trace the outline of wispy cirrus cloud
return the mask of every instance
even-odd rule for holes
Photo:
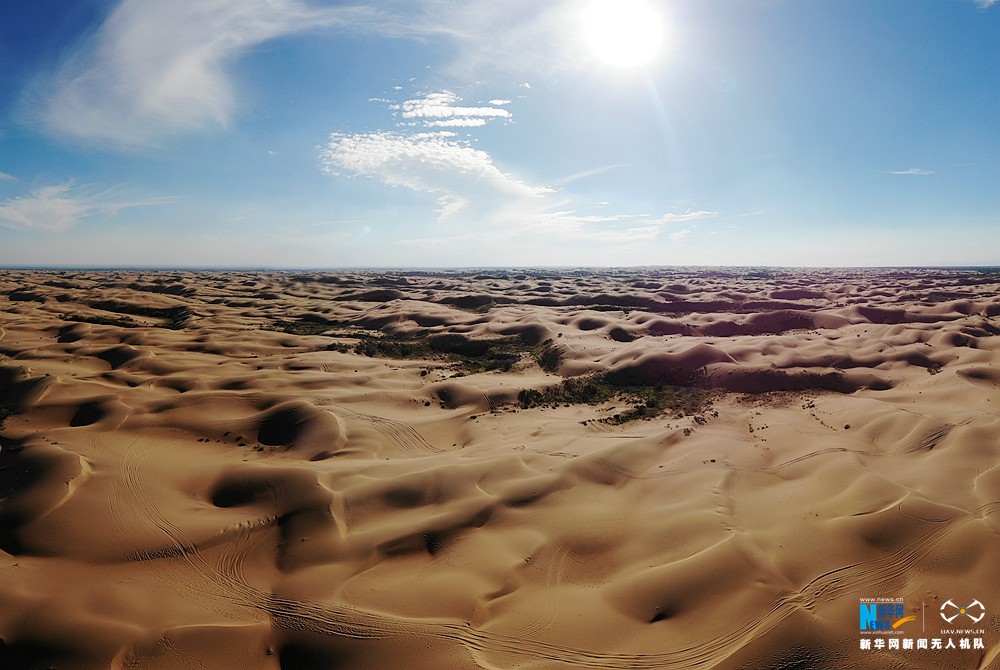
[[[17,178],[12,175],[2,172],[0,172],[0,181],[15,181]]]
[[[236,107],[237,95],[228,68],[237,57],[267,40],[315,29],[347,26],[362,29],[376,21],[373,11],[362,8],[310,6],[303,0],[200,0],[194,3],[171,0],[121,0],[97,31],[68,55],[50,81],[40,82],[37,90],[52,91],[39,96],[37,115],[50,131],[79,141],[112,145],[118,148],[151,145],[170,133],[227,125]]]
[[[1000,1],[1000,0],[976,0],[976,4],[982,9],[987,9],[996,4]]]
[[[90,186],[79,186],[67,183],[37,188],[24,195],[8,199],[0,204],[0,226],[10,229],[37,230],[52,232],[61,232],[73,227],[86,220],[99,217],[112,218],[125,209],[171,204],[181,199],[173,196],[137,197],[131,196],[121,187],[101,190]]]
[[[887,171],[886,174],[895,175],[913,175],[926,176],[934,174],[933,170],[922,169],[920,168],[912,167],[905,170]]]
[[[312,31],[377,35],[396,39],[435,40],[451,47],[452,59],[445,72],[466,78],[491,73],[522,77],[546,77],[537,65],[544,62],[551,72],[585,71],[589,64],[581,61],[577,3],[567,0],[550,3],[516,0],[499,4],[482,0],[447,4],[434,0],[399,0],[353,5],[320,4],[319,0],[201,0],[192,3],[169,0],[120,0],[95,32],[68,51],[58,70],[35,83],[25,96],[26,116],[57,135],[85,143],[122,150],[154,146],[167,136],[226,126],[234,116],[239,102],[238,83],[233,79],[232,66],[242,55],[271,40]],[[420,118],[429,127],[477,127],[490,118],[505,118],[504,99],[494,99],[486,106],[457,111],[450,102],[440,109],[450,116]],[[433,112],[427,100],[411,113]]]

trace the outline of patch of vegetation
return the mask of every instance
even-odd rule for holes
[[[180,330],[187,326],[190,318],[190,311],[184,306],[161,308],[139,305],[113,300],[82,301],[83,303],[94,309],[109,312],[151,318],[161,320],[154,327],[158,327],[175,330]],[[120,317],[121,321],[117,323],[108,323],[104,325],[116,325],[124,327],[136,327],[146,325],[133,322],[131,326],[124,325],[126,317]],[[95,319],[106,318],[87,316],[78,320],[84,320],[91,323],[101,323]]]
[[[182,330],[189,324],[191,314],[186,308],[178,308],[173,311],[175,312],[158,325],[160,327],[173,330]]]
[[[524,389],[518,393],[518,402],[523,409],[539,406],[566,404],[598,404],[609,401],[618,395],[619,389],[608,382],[604,375],[590,375],[582,377],[575,377],[567,379],[559,384],[541,389]]]
[[[627,314],[634,308],[626,305],[608,304],[595,304],[591,305],[587,305],[587,309],[591,311],[604,312],[623,312]]]
[[[330,330],[332,326],[325,322],[319,322],[303,319],[299,319],[294,321],[285,321],[281,320],[275,321],[269,329],[290,334],[301,335],[321,335]]]
[[[525,409],[538,406],[553,406],[575,404],[599,404],[619,399],[630,404],[629,408],[599,420],[605,423],[617,425],[637,420],[650,419],[666,414],[680,418],[684,416],[693,416],[698,420],[704,412],[711,407],[712,393],[701,389],[663,385],[649,386],[617,386],[611,383],[605,374],[595,374],[586,376],[570,378],[557,385],[541,389],[525,389],[519,392],[517,399],[521,408]]]
[[[750,279],[759,279],[770,280],[775,278],[776,273],[768,269],[749,269],[748,271],[738,274],[741,278]],[[722,276],[727,276],[727,273],[718,273]]]
[[[126,316],[114,317],[107,317],[96,315],[70,314],[62,318],[68,321],[90,323],[98,325],[105,325],[126,328],[134,328],[143,325]]]
[[[474,307],[467,310],[475,314],[486,314],[490,312],[495,306],[492,302],[488,304],[485,304]]]
[[[563,352],[552,339],[531,347],[518,337],[500,337],[489,339],[472,339],[460,334],[439,334],[434,336],[382,334],[378,331],[363,329],[336,329],[349,324],[328,321],[307,315],[295,320],[278,320],[266,329],[296,335],[319,335],[353,342],[333,342],[326,346],[326,350],[377,358],[442,360],[454,365],[461,375],[495,371],[508,372],[526,358],[535,360],[542,369],[554,373],[562,362]]]
[[[158,283],[148,284],[144,284],[136,282],[128,284],[128,288],[138,291],[161,294],[174,295],[189,297],[195,294],[196,290],[179,283],[171,284]]]
[[[444,360],[455,366],[461,374],[471,374],[494,371],[509,372],[529,354],[539,356],[543,354],[542,347],[532,349],[515,337],[474,340],[461,335],[445,334],[433,337],[382,335],[365,332],[350,331],[327,333],[332,336],[359,340],[353,347],[353,352],[359,355],[379,358]],[[330,345],[328,349],[343,351],[348,346],[339,343]]]
[[[57,288],[68,289],[78,289],[78,286],[70,282],[54,280],[51,280],[43,282],[44,285],[53,287]]]
[[[564,356],[564,352],[562,348],[557,346],[553,339],[547,339],[541,344],[531,348],[530,352],[532,356],[541,368],[547,372],[553,373],[557,371],[563,360]]]
[[[975,299],[975,295],[967,293],[933,291],[924,294],[914,293],[903,295],[898,298],[897,302],[909,301],[927,303],[933,303],[933,304],[958,300]]]
[[[407,338],[401,338],[389,336],[369,339],[360,342],[354,346],[354,353],[364,356],[373,357],[403,359],[423,359],[440,357],[441,353],[433,350],[425,339]]]
[[[10,301],[35,302],[43,303],[47,300],[44,295],[25,289],[15,289],[7,294]]]
[[[169,308],[160,308],[134,304],[115,300],[91,300],[83,303],[94,309],[111,312],[154,318],[158,318],[165,319],[173,317],[178,311],[184,309],[175,307]]]
[[[497,371],[508,372],[520,363],[528,359],[534,360],[541,368],[549,372],[555,372],[559,367],[563,358],[563,350],[550,339],[538,345],[528,345],[521,338],[516,336],[474,340],[459,336],[444,335],[429,340],[429,346],[436,351],[444,354],[453,360],[464,372],[473,373]]]
[[[140,323],[127,316],[117,316],[113,317],[98,315],[76,314],[70,314],[63,317],[66,321],[89,323],[97,325],[104,325],[125,328],[147,327],[146,324]],[[181,309],[168,318],[163,320],[159,323],[148,327],[158,327],[174,330],[183,329],[188,323],[189,315],[185,310]]]
[[[496,307],[504,305],[514,304],[516,301],[509,297],[492,295],[465,295],[461,296],[446,297],[437,301],[441,304],[449,305],[455,308],[479,314],[486,313]]]
[[[688,387],[659,386],[655,387],[625,387],[622,393],[635,404],[631,408],[603,419],[604,422],[617,425],[636,420],[651,419],[664,414],[669,414],[677,418],[688,416],[694,417],[696,423],[704,423],[703,413],[711,407],[711,395],[708,391]]]
[[[559,352],[550,352],[548,346],[540,345],[531,348],[516,337],[474,340],[459,336],[442,335],[434,338],[384,335],[380,337],[368,337],[354,345],[353,352],[362,356],[404,359],[434,359],[446,361],[456,368],[459,374],[472,374],[488,372],[509,372],[527,357],[533,358],[541,364],[542,359],[553,370],[558,366]],[[359,334],[338,334],[338,336],[359,337]]]
[[[474,373],[495,371],[508,372],[523,359],[526,349],[525,345],[517,338],[502,338],[504,339],[474,341],[477,346],[467,348],[457,352],[445,352],[457,358],[456,362],[465,372]]]

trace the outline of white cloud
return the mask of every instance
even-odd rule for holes
[[[175,203],[179,198],[173,197],[130,197],[119,188],[100,191],[90,187],[82,187],[69,184],[62,184],[37,188],[26,195],[8,199],[0,204],[0,226],[13,229],[32,229],[56,232],[67,230],[85,220],[100,215],[110,219],[125,209]]]
[[[485,125],[488,120],[497,119],[509,120],[512,116],[509,111],[497,106],[465,106],[457,104],[463,99],[448,90],[426,94],[422,97],[405,101],[399,105],[391,105],[390,109],[399,110],[403,119],[413,119],[427,127],[477,127]]]
[[[195,3],[172,0],[122,0],[94,35],[68,56],[52,81],[42,83],[38,90],[52,91],[41,102],[40,118],[51,131],[81,141],[127,147],[150,145],[168,133],[226,125],[234,112],[237,96],[227,68],[237,56],[268,40],[317,28],[351,24],[360,29],[372,20],[371,11],[352,8],[311,7],[303,0],[199,0]]]
[[[886,175],[887,174],[896,175],[918,175],[925,176],[934,174],[935,171],[912,167],[905,170],[895,171],[887,171]]]
[[[499,170],[488,153],[474,148],[468,142],[454,139],[450,133],[421,133],[409,136],[388,132],[361,134],[333,133],[328,144],[320,153],[324,172],[336,175],[345,173],[376,178],[389,186],[402,186],[418,191],[423,191],[454,199],[461,193],[485,189],[508,195],[535,197],[549,190],[543,187],[534,187],[515,179]]]
[[[469,128],[486,126],[487,120],[480,118],[453,118],[451,119],[446,119],[422,122],[425,127],[464,127]]]
[[[0,181],[13,181],[17,178],[9,174],[2,172],[0,172]]]
[[[669,235],[670,240],[675,241],[679,241],[684,239],[691,234],[691,230],[687,229],[682,229],[682,230],[674,232]]]
[[[366,176],[387,185],[430,194],[434,197],[438,224],[443,227],[444,236],[405,240],[406,244],[436,249],[471,236],[483,244],[542,236],[547,244],[559,240],[606,245],[636,244],[657,239],[667,221],[689,221],[716,214],[702,211],[668,215],[659,220],[636,214],[585,214],[574,208],[570,198],[547,186],[530,184],[500,170],[489,154],[446,132],[429,132],[406,135],[395,131],[359,134],[335,133],[320,151],[321,168],[328,174],[340,176]],[[680,239],[691,233],[688,229],[671,235],[671,239]]]
[[[237,83],[233,79],[230,66],[245,53],[270,40],[316,30],[371,34],[400,39],[432,40],[451,46],[452,58],[444,73],[468,80],[499,73],[521,79],[523,89],[533,85],[523,78],[556,76],[585,71],[593,64],[582,58],[578,3],[570,0],[539,4],[533,0],[442,2],[438,0],[394,0],[350,6],[311,0],[119,0],[103,24],[75,48],[68,51],[58,71],[26,93],[26,116],[52,132],[78,141],[121,149],[155,145],[172,134],[226,126],[234,116],[239,100]],[[434,118],[509,118],[509,112],[501,108],[511,101],[498,98],[483,106],[457,107],[451,101],[434,110],[426,100],[410,112],[430,125]]]
[[[669,213],[663,215],[659,220],[660,223],[667,224],[686,222],[719,216],[719,212],[707,211],[695,211],[689,210],[681,214]]]
[[[987,9],[995,4],[1000,1],[1000,0],[976,0],[976,4],[982,9]]]
[[[660,237],[666,224],[689,222],[717,216],[719,212],[690,209],[682,213],[668,213],[656,218],[643,213],[588,213],[609,203],[582,206],[561,190],[572,182],[622,166],[613,165],[585,171],[558,181],[552,186],[533,184],[500,170],[490,154],[448,130],[414,132],[416,128],[474,128],[496,119],[511,120],[512,114],[498,105],[507,101],[493,98],[489,105],[463,106],[461,97],[446,89],[387,106],[397,117],[396,130],[361,133],[332,133],[326,145],[319,148],[322,171],[333,176],[368,177],[391,187],[401,187],[433,196],[437,222],[443,229],[431,238],[405,240],[405,244],[437,249],[471,238],[485,244],[531,240],[549,246],[553,240],[590,244],[594,246],[647,243]],[[670,236],[676,240],[690,234],[690,229]]]

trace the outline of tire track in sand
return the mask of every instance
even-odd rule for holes
[[[339,405],[334,405],[337,411],[337,416],[353,419],[369,425],[384,437],[392,444],[408,455],[416,456],[442,453],[446,450],[436,447],[428,441],[414,428],[408,423],[348,409]]]
[[[258,594],[243,587],[249,586],[242,576],[241,566],[250,548],[249,538],[254,530],[270,525],[275,520],[268,518],[250,520],[233,527],[223,528],[218,536],[201,544],[213,545],[221,541],[225,546],[218,566],[207,561],[197,543],[186,537],[182,529],[166,518],[146,492],[141,475],[141,465],[165,446],[157,443],[150,431],[141,431],[117,453],[119,460],[119,478],[112,478],[109,500],[113,521],[126,537],[132,538],[138,525],[127,517],[125,509],[138,510],[142,517],[157,528],[167,540],[168,548],[151,551],[140,547],[130,540],[133,549],[127,560],[143,562],[157,578],[176,589],[192,591],[211,600],[222,600],[236,605],[253,607]],[[184,563],[197,577],[195,585],[156,565],[163,559],[176,559]],[[235,532],[237,536],[236,542],[226,542],[225,537]],[[108,447],[98,447],[107,453]]]
[[[139,477],[139,466],[154,450],[138,448],[150,441],[149,433],[138,435],[121,453],[121,492],[133,501],[140,512],[164,534],[176,550],[167,557],[183,560],[202,578],[212,584],[211,595],[226,602],[265,613],[276,627],[356,639],[383,639],[395,637],[430,637],[457,643],[475,657],[497,656],[548,661],[556,666],[610,670],[714,667],[755,639],[767,633],[795,612],[890,581],[902,579],[918,562],[966,522],[998,512],[1000,501],[992,502],[938,526],[896,552],[878,559],[845,566],[820,574],[798,590],[776,599],[767,611],[726,634],[668,652],[649,654],[609,654],[537,640],[531,637],[480,630],[463,621],[443,622],[399,618],[347,605],[286,598],[260,590],[247,583],[239,567],[246,554],[246,545],[234,551],[223,566],[211,564],[179,527],[164,517],[145,492]],[[190,591],[199,590],[189,582],[173,579],[174,584]]]

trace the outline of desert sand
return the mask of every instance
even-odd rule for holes
[[[814,270],[637,269],[633,270],[321,272],[3,271],[0,285],[0,668],[407,669],[746,668],[1000,668],[1000,272],[968,269]],[[883,636],[858,630],[862,598],[902,600],[909,621]],[[892,638],[970,640],[968,649],[889,649]],[[986,616],[945,622],[940,614],[975,602]],[[863,649],[865,638],[888,645]]]

